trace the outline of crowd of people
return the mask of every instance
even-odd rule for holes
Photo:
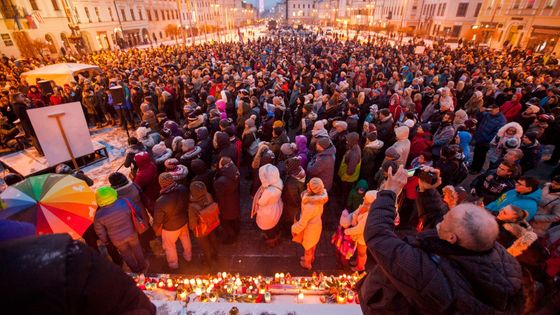
[[[334,238],[339,264],[367,274],[360,286],[362,308],[367,315],[383,311],[458,313],[519,313],[536,309],[558,290],[560,219],[560,138],[554,135],[560,131],[560,68],[557,56],[537,54],[512,48],[498,52],[464,42],[456,49],[437,45],[415,55],[418,40],[392,46],[386,38],[373,36],[366,41],[332,39],[315,35],[262,38],[244,43],[217,43],[186,47],[181,45],[99,52],[82,56],[80,62],[98,65],[104,72],[94,77],[81,76],[47,96],[32,82],[21,81],[19,75],[44,61],[3,58],[0,71],[2,128],[2,145],[10,146],[20,132],[14,129],[18,119],[27,138],[36,138],[24,109],[80,100],[91,127],[116,124],[136,131],[129,139],[124,166],[131,169],[130,179],[119,171],[108,176],[109,185],[96,190],[98,208],[93,225],[83,238],[95,249],[105,248],[116,263],[124,261],[134,273],[148,269],[145,256],[159,235],[171,271],[180,267],[176,242],[181,241],[183,260],[192,260],[192,239],[199,244],[206,262],[211,267],[220,247],[239,241],[242,198],[252,198],[251,216],[262,233],[263,242],[273,249],[283,237],[303,245],[302,268],[313,270],[316,247],[323,232],[324,211],[334,211],[341,224]],[[545,183],[530,175],[542,162],[556,167]],[[122,86],[125,102],[115,104],[109,87]],[[251,181],[250,196],[241,196],[240,183],[243,176]],[[543,145],[555,145],[550,159],[542,161]]]

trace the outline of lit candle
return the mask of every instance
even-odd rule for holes
[[[202,294],[202,290],[201,287],[196,287],[194,292],[195,292],[196,295],[199,296]]]
[[[266,303],[270,303],[271,301],[271,294],[270,292],[266,292],[264,295],[264,298]]]
[[[351,303],[354,301],[354,292],[351,290],[349,290],[347,294],[347,300],[350,304]]]
[[[167,279],[167,288],[170,289],[174,287],[174,285],[172,279]]]
[[[217,296],[215,294],[211,293],[209,296],[209,300],[212,302],[216,302],[217,300]]]
[[[226,272],[222,272],[222,278],[225,278],[223,279],[227,278],[227,273]]]
[[[199,287],[202,283],[202,280],[199,278],[196,279],[196,283]]]
[[[182,287],[181,287],[177,289],[177,295],[179,300],[181,301],[185,301],[187,297],[187,291]]]
[[[300,291],[297,298],[298,299],[298,303],[302,303],[304,299],[304,293]]]
[[[346,293],[343,291],[344,292],[340,292],[337,296],[337,303],[340,304],[345,304],[347,299]]]
[[[191,286],[194,286],[196,282],[194,278],[190,279],[189,283],[190,283]]]
[[[158,283],[158,287],[160,288],[164,288],[165,284],[163,280],[160,280]]]

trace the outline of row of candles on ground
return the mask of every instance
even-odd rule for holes
[[[135,274],[134,279],[140,289],[147,290],[163,289],[170,291],[176,291],[177,300],[186,301],[190,293],[194,293],[198,301],[205,302],[216,302],[220,294],[229,296],[231,301],[240,296],[248,302],[267,303],[271,302],[271,294],[270,290],[272,286],[282,285],[293,286],[298,292],[296,302],[301,303],[304,298],[303,290],[315,290],[329,292],[335,291],[336,303],[340,304],[357,302],[353,289],[354,285],[359,278],[358,274],[325,277],[321,272],[318,276],[315,272],[311,277],[293,277],[288,273],[276,273],[274,277],[248,276],[233,275],[223,272],[213,276],[207,276],[188,278],[179,276],[173,278],[168,275],[163,275],[158,278]],[[336,289],[330,288],[335,281],[338,285]],[[323,297],[321,301],[326,304],[327,299]]]

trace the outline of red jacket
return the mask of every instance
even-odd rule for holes
[[[152,209],[148,206],[152,206],[155,201],[159,195],[160,187],[158,179],[158,175],[157,168],[147,152],[141,152],[134,155],[134,160],[138,168],[134,181],[142,190],[146,198],[148,203],[153,203],[150,205],[146,205],[147,209]]]
[[[53,94],[53,95],[50,96],[50,105],[55,105],[62,104],[63,100],[61,95],[57,95],[59,96]]]
[[[427,132],[423,132],[425,133],[416,133],[416,134],[412,140],[411,145],[409,156],[409,160],[413,159],[413,158],[417,157],[424,152],[429,150],[432,147],[433,143],[431,139],[432,137],[431,133]]]
[[[500,105],[500,110],[504,115],[509,123],[510,122],[511,122],[517,118],[521,112],[522,108],[522,106],[519,101],[513,101],[512,100],[505,102],[501,107]]]

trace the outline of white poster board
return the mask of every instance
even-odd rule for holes
[[[49,116],[61,113],[63,114],[59,119],[64,130],[74,157],[80,157],[94,152],[94,148],[91,139],[88,127],[80,102],[69,103],[27,110],[27,112],[49,165],[54,166],[62,162],[69,161],[71,157],[67,149],[62,135],[55,118]]]
[[[414,53],[417,54],[423,54],[426,48],[425,46],[416,46],[415,49]]]

